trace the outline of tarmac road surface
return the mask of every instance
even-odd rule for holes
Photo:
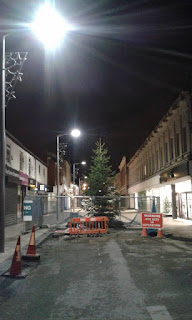
[[[102,237],[85,237],[66,240],[62,237],[58,239],[51,239],[44,243],[38,251],[41,255],[41,262],[23,266],[28,276],[22,280],[17,280],[0,277],[0,320],[7,320],[18,319],[41,320],[65,319],[70,320],[103,320],[107,319],[114,320],[178,320],[183,319],[192,320],[192,243],[188,243],[166,239],[149,238],[145,239],[140,237],[140,231],[118,231]]]

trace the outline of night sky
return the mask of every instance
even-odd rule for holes
[[[114,169],[117,169],[123,155],[129,159],[139,147],[177,97],[180,91],[189,87],[189,79],[192,69],[191,43],[192,39],[192,8],[191,1],[177,1],[101,0],[59,0],[54,3],[62,15],[69,21],[80,28],[68,34],[59,48],[53,53],[45,52],[42,44],[30,32],[18,32],[7,38],[7,51],[28,51],[28,57],[23,70],[23,82],[17,83],[16,92],[17,99],[10,102],[6,112],[6,128],[27,147],[41,158],[47,152],[55,152],[56,146],[56,135],[68,131],[74,127],[80,127],[84,135],[75,142],[68,136],[62,142],[68,142],[66,157],[71,163],[83,160],[89,161],[95,141],[101,137],[108,147]],[[19,29],[23,23],[32,21],[36,10],[43,1],[17,0],[0,1],[1,28],[7,29]]]

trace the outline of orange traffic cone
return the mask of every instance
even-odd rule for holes
[[[18,240],[16,246],[14,255],[12,261],[11,267],[9,271],[1,275],[4,276],[15,278],[24,278],[27,276],[24,274],[22,274],[21,256],[20,251],[20,237],[19,235]]]
[[[157,236],[157,238],[163,238],[163,230],[162,229],[158,229]]]
[[[142,228],[142,231],[141,236],[143,237],[147,237],[148,236],[147,233],[147,229],[146,228]]]
[[[36,261],[40,259],[40,255],[36,253],[35,240],[35,227],[33,224],[33,226],[30,239],[27,252],[25,255],[22,255],[22,259],[25,260],[31,260]]]

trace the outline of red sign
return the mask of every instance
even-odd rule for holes
[[[28,175],[20,171],[19,174],[19,178],[21,182],[22,185],[27,186],[28,186],[28,177],[29,179]]]
[[[162,218],[162,214],[160,213],[142,213],[142,228],[151,228],[162,229],[163,220]]]

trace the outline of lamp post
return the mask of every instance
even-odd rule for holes
[[[47,49],[53,50],[61,41],[67,32],[70,28],[67,24],[55,9],[46,3],[40,7],[35,18],[34,22],[28,25],[28,26],[44,44]],[[0,252],[4,252],[5,228],[5,88],[6,90],[5,83],[5,43],[6,35],[2,35],[4,36],[0,36],[0,93],[0,155]]]
[[[12,34],[7,34],[0,37],[0,64],[1,64],[0,68],[1,72],[0,79],[0,252],[4,252],[5,228],[5,156],[6,148],[5,117],[5,110],[8,103],[12,98],[15,98],[15,87],[17,80],[21,81],[22,72],[20,72],[22,68],[27,56],[27,52],[8,52],[7,54],[5,49],[6,43],[6,37]]]
[[[4,252],[5,229],[5,223],[4,225],[5,217],[5,36],[2,36],[2,43],[0,46],[1,69],[0,86],[0,101],[1,105],[0,112],[0,127],[1,125],[0,132],[0,252]]]
[[[76,168],[75,170],[76,165],[82,164],[80,165],[86,165],[86,163],[87,162],[83,161],[79,163],[73,163],[73,213],[75,210],[75,198],[74,200],[75,192],[75,172]]]
[[[79,163],[73,163],[73,185],[75,185],[75,169],[76,165],[82,164],[80,165],[86,165],[86,163],[87,162],[83,161]]]
[[[81,191],[82,186],[81,188],[82,184],[81,183],[88,178],[86,175],[83,175],[83,176],[82,180],[80,177],[79,180],[79,195],[81,195],[81,194],[82,189]]]
[[[69,135],[69,133],[63,133],[65,134],[61,134],[57,135],[56,145],[57,163],[57,220],[59,220],[59,141],[60,137],[67,135]],[[71,134],[72,137],[77,138],[81,135],[81,132],[77,129],[73,129],[70,134]]]

